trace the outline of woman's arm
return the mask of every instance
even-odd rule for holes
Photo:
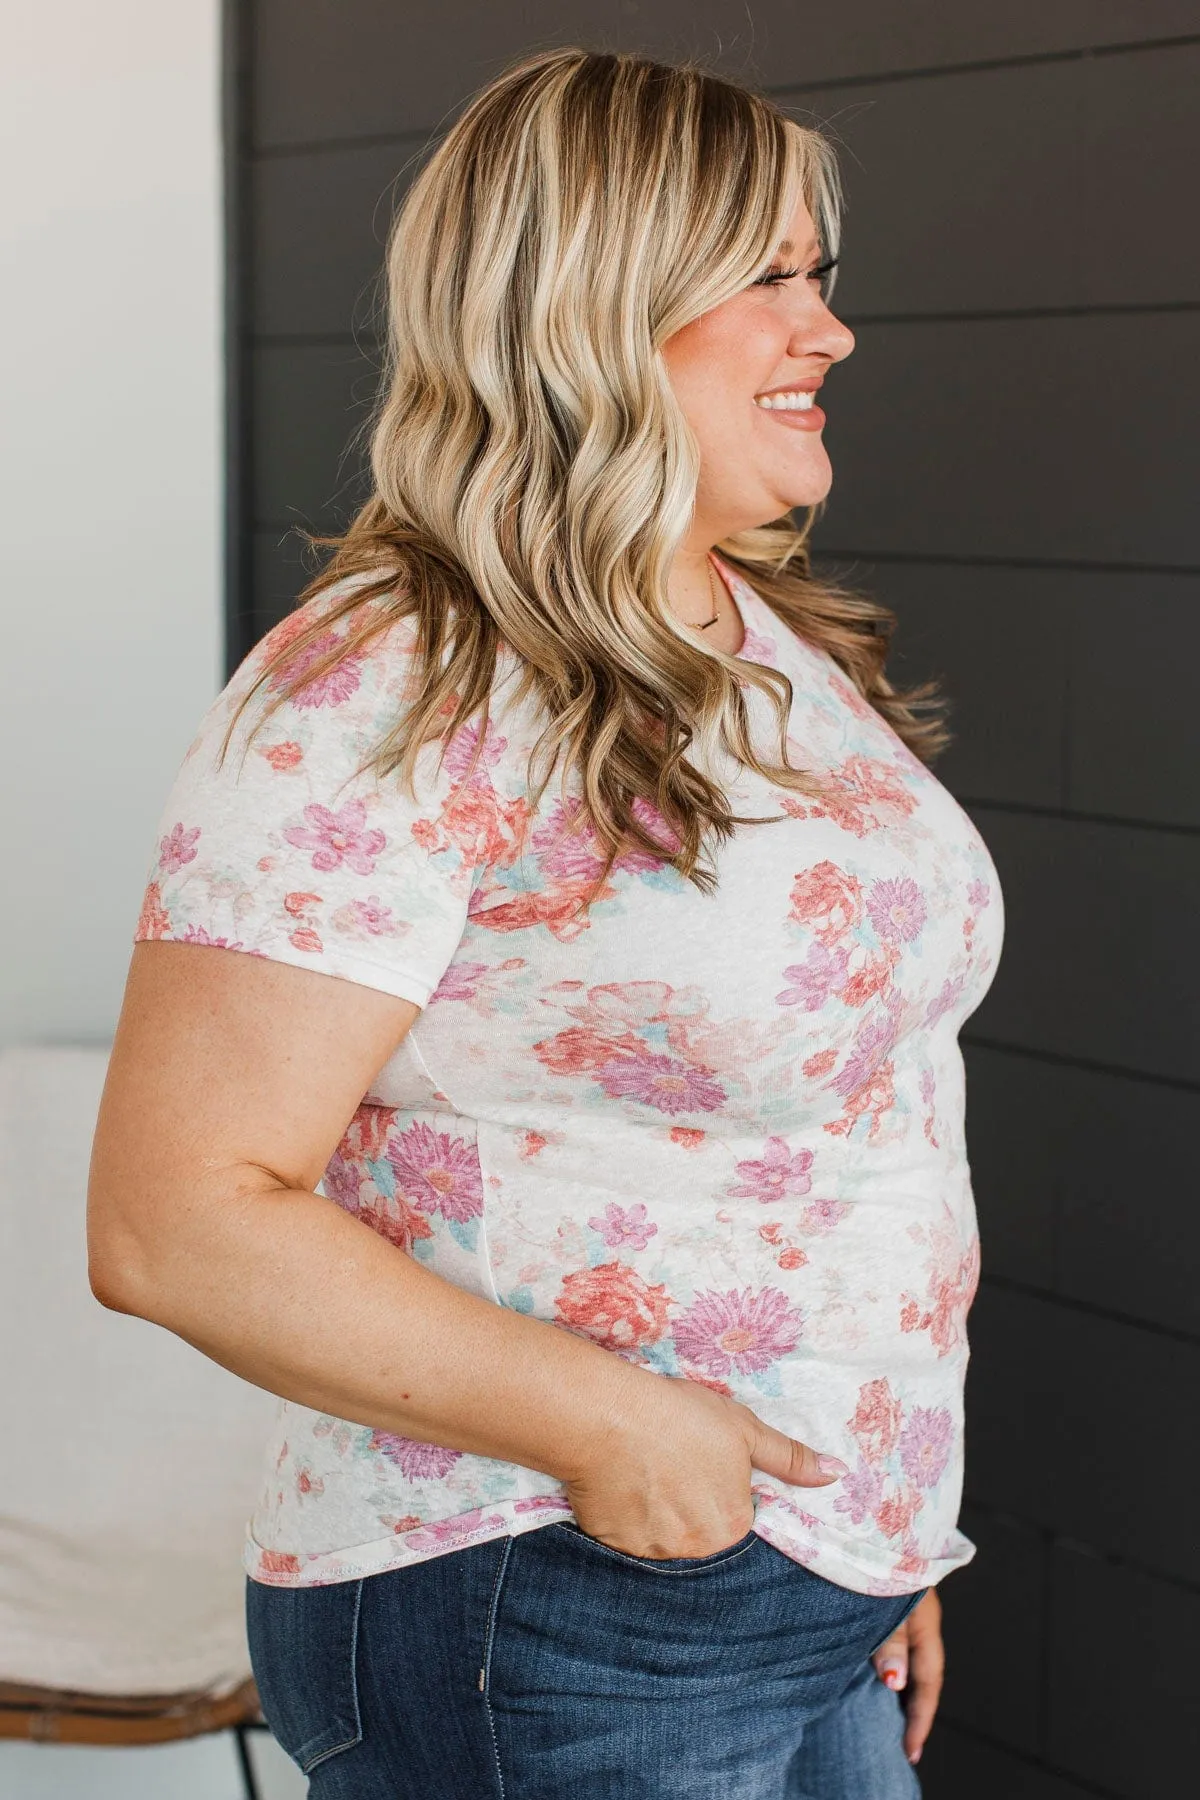
[[[841,1470],[821,1471],[816,1454],[696,1383],[666,1381],[568,1332],[457,1289],[313,1190],[358,1104],[419,1013],[416,1006],[360,984],[225,948],[146,941],[135,946],[96,1131],[89,1188],[89,1258],[92,1289],[105,1305],[161,1323],[240,1376],[284,1397],[355,1422],[542,1470],[564,1482],[582,1528],[636,1555],[701,1556],[744,1534],[751,1520],[750,1466],[801,1486],[823,1485]]]

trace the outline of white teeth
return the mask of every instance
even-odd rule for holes
[[[790,392],[755,397],[755,404],[765,409],[780,410],[810,410],[815,403],[815,395],[811,392]]]

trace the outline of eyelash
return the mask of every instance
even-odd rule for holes
[[[798,267],[788,270],[771,270],[756,279],[751,285],[762,285],[773,286],[782,281],[791,279],[802,273]],[[828,276],[837,265],[838,258],[834,258],[808,272],[809,279],[819,278],[823,279]]]

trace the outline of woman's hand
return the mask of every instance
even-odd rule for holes
[[[565,1480],[576,1521],[588,1535],[631,1555],[661,1559],[701,1557],[717,1552],[742,1538],[753,1524],[752,1468],[799,1487],[826,1486],[848,1472],[845,1464],[775,1430],[747,1408],[694,1382],[638,1372],[637,1401],[615,1434],[597,1442],[581,1471]]]
[[[931,1588],[888,1640],[874,1654],[873,1659],[879,1678],[895,1691],[907,1690],[904,1747],[910,1763],[918,1762],[937,1709],[944,1672],[944,1652],[941,1627],[942,1609],[936,1589]]]

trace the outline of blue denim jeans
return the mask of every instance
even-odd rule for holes
[[[809,1571],[753,1534],[706,1558],[657,1561],[625,1556],[560,1521],[364,1579],[299,1590],[247,1582],[247,1618],[253,1666],[266,1718],[283,1748],[310,1777],[309,1800],[742,1800],[910,1800],[921,1791],[902,1750],[903,1716],[898,1698],[877,1678],[870,1657],[922,1595],[882,1598],[849,1591]]]

